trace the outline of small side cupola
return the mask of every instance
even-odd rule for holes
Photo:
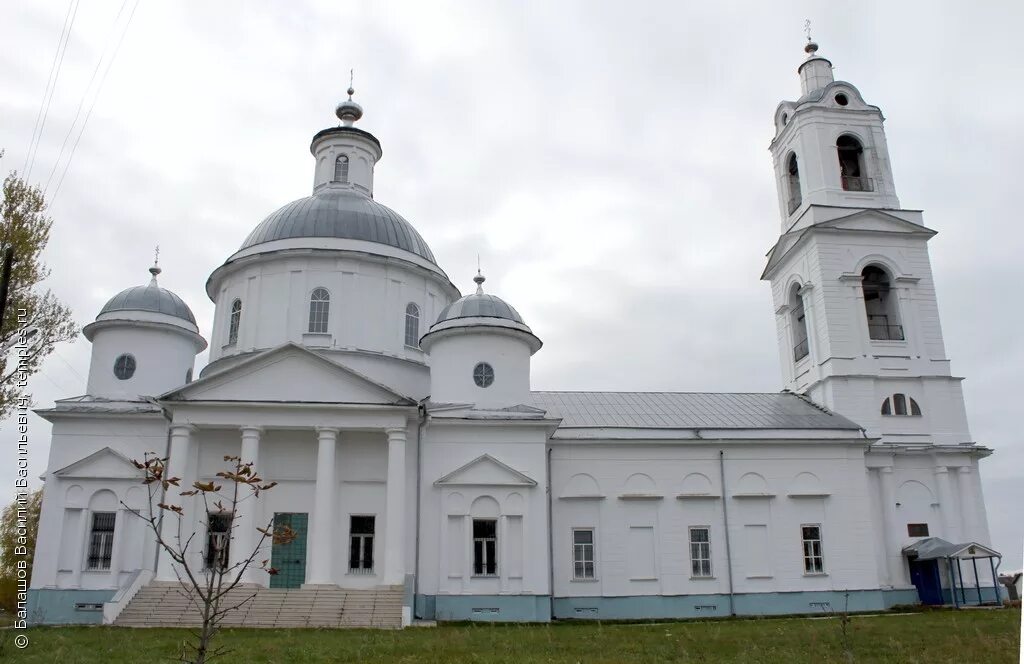
[[[314,136],[310,149],[316,160],[314,179],[314,192],[325,190],[353,191],[372,197],[374,168],[383,154],[379,140],[370,133],[353,126],[363,115],[363,109],[353,98],[355,89],[350,85],[347,91],[348,99],[339,103],[335,112],[342,125],[322,130]]]
[[[147,285],[128,288],[117,294],[104,305],[94,321],[83,328],[83,335],[93,344],[87,389],[89,396],[118,400],[136,400],[144,396],[156,396],[191,381],[195,356],[207,348],[207,343],[200,334],[192,311],[178,295],[158,285],[157,278],[162,270],[156,263],[149,269],[151,279]]]
[[[441,311],[437,320],[420,340],[420,348],[430,356],[431,376],[431,400],[435,402],[471,404],[484,409],[503,408],[530,403],[530,364],[532,356],[543,344],[515,309],[499,297],[485,293],[483,289],[485,278],[479,271],[474,280],[477,285],[476,292],[454,302]]]

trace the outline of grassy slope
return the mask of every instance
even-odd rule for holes
[[[528,663],[717,662],[846,662],[840,640],[840,628],[838,620],[773,619],[765,620],[667,623],[639,625],[578,623],[544,626],[471,624],[389,631],[355,630],[226,630],[218,642],[234,650],[220,662],[265,663],[377,662]],[[1021,610],[994,611],[949,611],[852,619],[850,640],[856,662],[987,663],[1017,662]],[[2,657],[21,663],[104,664],[169,661],[187,634],[186,630],[103,628],[40,628],[29,631],[31,642],[27,650],[15,651],[9,640]]]

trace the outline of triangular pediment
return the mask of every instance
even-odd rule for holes
[[[235,402],[338,403],[386,405],[415,405],[414,401],[363,375],[358,372],[296,344],[289,343],[255,356],[222,371],[210,375],[159,397],[165,401],[196,401]]]
[[[873,209],[865,209],[846,216],[836,218],[813,225],[809,229],[825,229],[884,232],[925,234],[929,236],[935,235],[936,231],[881,210]]]
[[[489,454],[484,454],[435,481],[434,485],[458,486],[536,486],[537,482],[526,475],[497,460]]]
[[[65,479],[80,478],[87,479],[137,479],[141,477],[142,473],[127,456],[108,447],[106,447],[53,472],[54,475]]]

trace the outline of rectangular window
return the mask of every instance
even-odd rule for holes
[[[595,579],[595,552],[594,529],[581,529],[572,530],[573,544],[573,564],[574,568],[573,579]]]
[[[371,574],[373,569],[373,552],[375,528],[375,516],[358,516],[352,515],[350,519],[350,538],[349,571],[355,574]]]
[[[802,535],[804,566],[804,574],[820,574],[824,573],[822,549],[821,530],[820,525],[801,525]]]
[[[493,519],[473,519],[473,574],[479,576],[497,576],[497,558],[496,554],[497,546],[496,532],[497,528],[497,521]]]
[[[205,557],[205,565],[207,569],[225,569],[229,561],[231,518],[229,514],[209,513],[208,520],[207,539]]]
[[[93,512],[87,566],[91,570],[109,570],[111,565],[114,532],[116,517],[116,512]]]
[[[909,537],[929,537],[929,528],[927,523],[908,523],[907,528]]]
[[[697,578],[704,578],[712,576],[710,545],[710,532],[708,527],[704,526],[690,527],[689,532],[690,548],[691,576]]]

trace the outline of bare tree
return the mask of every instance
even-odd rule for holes
[[[272,489],[277,482],[265,483],[251,464],[236,456],[224,456],[228,469],[215,473],[222,483],[195,481],[188,490],[180,491],[180,496],[193,498],[203,510],[202,524],[211,532],[211,515],[216,516],[226,526],[208,539],[202,564],[196,564],[195,549],[196,530],[184,535],[181,527],[185,513],[184,505],[170,503],[169,490],[180,485],[181,478],[167,476],[166,459],[147,452],[143,461],[132,461],[144,474],[143,482],[148,488],[150,509],[147,514],[121,503],[129,511],[145,521],[155,536],[159,547],[171,559],[183,593],[198,610],[201,618],[201,628],[193,634],[195,641],[184,645],[180,660],[186,664],[204,664],[228,651],[223,647],[212,648],[211,644],[226,616],[254,599],[255,592],[249,593],[243,598],[229,597],[229,593],[239,586],[247,570],[256,564],[261,549],[268,540],[275,544],[285,544],[294,540],[297,534],[288,526],[274,528],[272,519],[264,528],[255,528],[259,536],[253,549],[235,557],[235,562],[230,562],[228,554],[234,537],[239,503],[255,500],[261,493]],[[161,531],[161,517],[165,519],[176,518],[178,522],[177,534],[168,541]],[[268,565],[268,560],[260,560],[257,567],[273,575],[278,571]],[[163,503],[157,493],[162,490]]]

